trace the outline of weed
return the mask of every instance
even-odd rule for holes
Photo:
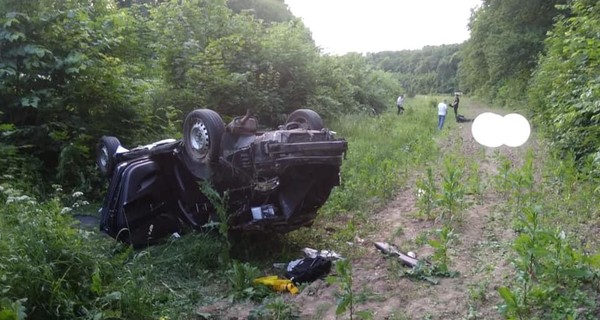
[[[419,209],[421,214],[428,218],[432,218],[432,214],[437,205],[437,197],[438,191],[433,174],[433,170],[430,166],[426,170],[426,177],[417,181],[416,183],[417,189],[417,205]]]
[[[250,320],[261,320],[265,319],[272,320],[290,320],[299,319],[299,310],[293,303],[285,301],[283,298],[278,296],[270,299],[266,299],[264,303],[259,306],[259,307],[252,310],[248,318]]]
[[[462,181],[463,172],[456,163],[456,159],[452,157],[448,157],[444,159],[444,167],[445,171],[442,175],[442,184],[441,193],[439,199],[439,204],[443,207],[443,211],[439,219],[443,221],[453,221],[460,211],[464,206],[464,198],[465,190]]]
[[[511,190],[510,173],[512,169],[512,161],[507,157],[503,155],[499,156],[500,165],[499,172],[494,178],[495,185],[498,192],[502,194],[505,199],[507,198],[510,191]]]
[[[429,243],[434,249],[434,253],[432,256],[432,260],[435,264],[438,271],[443,273],[448,272],[448,265],[449,261],[448,252],[449,247],[456,237],[451,228],[445,225],[442,229],[436,230],[437,236],[438,234],[438,239],[430,239]]]
[[[258,268],[247,263],[242,263],[234,260],[231,265],[231,268],[226,272],[226,276],[231,288],[230,293],[230,297],[234,300],[242,300],[249,299],[254,300],[261,299],[267,296],[271,293],[267,287],[263,286],[256,286],[253,284],[253,280],[260,276],[260,272]]]
[[[436,231],[437,239],[430,239],[429,243],[434,249],[434,253],[431,257],[431,263],[421,260],[409,271],[403,271],[402,275],[410,278],[429,281],[430,283],[437,284],[438,282],[438,277],[454,277],[458,275],[458,272],[449,271],[448,265],[449,263],[448,251],[450,246],[456,237],[451,228],[445,225],[443,228]]]
[[[508,176],[511,187],[509,203],[514,203],[513,212],[520,212],[523,206],[528,204],[534,201],[533,188],[534,184],[533,154],[530,149],[527,153],[525,160],[521,168],[513,170]]]
[[[215,209],[217,221],[209,221],[209,225],[216,225],[218,231],[224,238],[228,238],[229,228],[227,222],[229,217],[228,215],[227,200],[228,196],[226,192],[224,195],[219,194],[207,180],[204,180],[199,183],[201,191],[208,199],[211,204]]]
[[[478,162],[472,162],[471,167],[470,166],[471,171],[468,180],[468,192],[474,195],[476,200],[477,204],[483,205],[485,198],[485,193],[487,185],[482,178],[482,174],[480,171],[480,166]]]
[[[328,276],[326,281],[330,284],[338,284],[341,291],[338,295],[338,302],[336,310],[336,316],[349,311],[350,319],[352,320],[354,316],[358,317],[360,319],[372,319],[372,313],[367,311],[356,311],[356,304],[360,296],[355,293],[353,289],[353,285],[352,268],[350,262],[347,260],[341,260],[336,262],[335,266],[336,274],[335,276]]]
[[[542,210],[540,206],[524,208],[519,220],[521,233],[514,242],[513,247],[518,255],[512,262],[517,272],[516,288],[502,287],[498,289],[499,293],[503,300],[499,310],[508,318],[523,319],[528,319],[535,315],[543,318],[564,319],[573,318],[592,319],[594,315],[594,295],[585,284],[592,283],[597,277],[597,271],[600,266],[600,255],[587,256],[570,246],[565,232],[559,229],[552,230],[544,226],[541,221]]]
[[[22,305],[27,299],[25,298],[14,301],[14,302],[6,298],[2,298],[0,301],[0,319],[5,320],[24,320],[26,317],[26,308]]]
[[[417,235],[415,239],[415,244],[421,246],[427,244],[430,235],[430,231],[428,230],[424,230]]]

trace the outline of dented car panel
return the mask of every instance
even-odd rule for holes
[[[322,121],[314,111],[301,109],[278,130],[262,132],[257,130],[257,120],[247,115],[225,126],[216,113],[207,109],[201,109],[186,119],[188,131],[181,140],[166,140],[130,150],[123,149],[115,137],[103,137],[100,142],[98,165],[111,181],[101,209],[101,230],[113,237],[137,247],[149,245],[175,232],[183,232],[187,229],[201,229],[209,222],[218,220],[215,209],[200,187],[201,181],[209,182],[218,193],[225,196],[228,213],[227,224],[231,232],[250,233],[285,233],[312,224],[320,208],[327,200],[333,188],[340,184],[340,168],[347,149],[347,142],[322,126]]]

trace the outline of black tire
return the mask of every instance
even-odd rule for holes
[[[196,109],[188,114],[184,122],[183,131],[183,142],[186,154],[189,159],[196,163],[210,163],[218,160],[221,138],[225,131],[225,126],[222,119],[219,114],[212,110],[208,109]]]
[[[120,141],[116,137],[112,136],[102,136],[99,141],[97,148],[97,155],[96,162],[98,166],[101,173],[109,178],[112,174],[116,164],[115,155],[117,150],[121,145]]]
[[[299,128],[303,128],[309,130],[320,130],[324,128],[323,121],[319,114],[314,111],[310,109],[297,109],[289,115],[286,121],[286,128],[290,129]]]

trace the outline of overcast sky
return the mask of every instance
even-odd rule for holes
[[[294,15],[303,19],[304,23],[312,32],[314,41],[325,53],[338,54],[344,54],[348,52],[375,52],[391,50],[419,49],[427,45],[435,45],[460,43],[468,39],[469,33],[467,26],[472,8],[480,5],[482,0],[284,0]]]

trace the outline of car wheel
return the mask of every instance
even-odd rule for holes
[[[214,111],[207,109],[196,109],[188,114],[184,122],[183,142],[187,156],[194,162],[199,163],[209,163],[218,159],[221,138],[225,130],[225,126],[221,117]]]
[[[112,174],[116,163],[115,159],[115,155],[117,150],[121,145],[120,141],[116,137],[112,136],[104,136],[101,137],[97,146],[97,157],[96,162],[98,166],[101,173],[106,176],[110,177]]]
[[[286,129],[303,128],[309,130],[320,130],[324,128],[323,121],[319,114],[312,110],[308,109],[297,109],[289,115],[286,121]]]

